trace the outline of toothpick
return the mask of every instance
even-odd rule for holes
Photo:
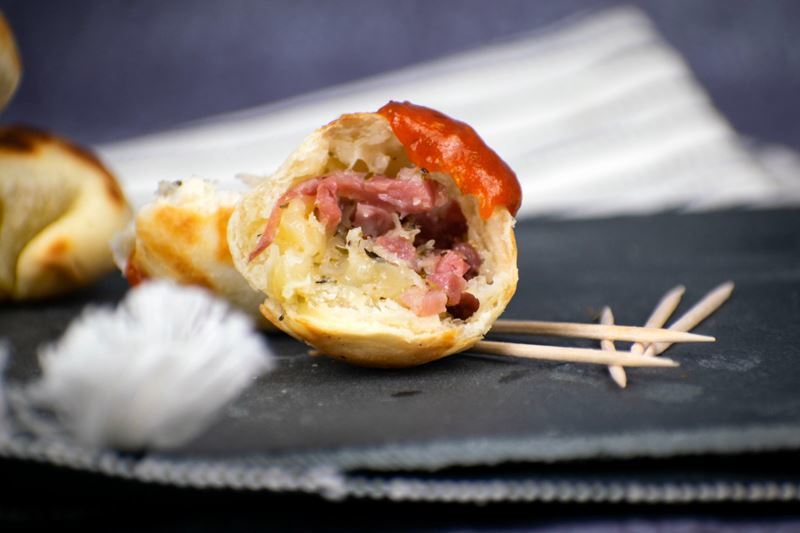
[[[645,327],[650,327],[659,328],[663,326],[678,306],[685,291],[684,285],[678,285],[665,294],[658,303],[645,323]],[[637,342],[631,346],[630,352],[639,355],[644,354],[645,348],[643,343]]]
[[[730,297],[735,286],[731,280],[720,285],[711,291],[667,329],[674,331],[689,331],[695,327],[714,312]],[[673,344],[669,342],[662,342],[649,345],[642,355],[651,356],[661,354]]]
[[[610,376],[620,388],[625,388],[627,383],[627,377],[623,366],[617,365],[609,365],[608,368]],[[601,324],[610,325],[614,325],[614,317],[610,307],[606,306],[601,312],[600,321]],[[602,351],[616,352],[616,349],[612,340],[604,339],[600,341]]]
[[[478,341],[471,350],[477,352],[541,360],[608,365],[652,367],[677,367],[678,363],[670,359],[639,356],[623,352],[611,352],[595,349],[563,347],[490,341]]]
[[[602,340],[606,339],[611,340],[649,343],[702,342],[714,342],[714,338],[709,336],[693,334],[685,331],[629,326],[559,322],[513,320],[498,320],[490,332],[495,333],[544,335]]]

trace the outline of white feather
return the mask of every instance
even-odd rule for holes
[[[111,446],[124,449],[165,448],[177,446],[201,432],[225,404],[232,400],[256,377],[271,368],[272,354],[248,317],[201,288],[178,286],[168,282],[152,281],[131,290],[123,302],[115,310],[90,308],[74,321],[59,341],[40,350],[39,357],[44,376],[28,390],[35,405],[53,410],[67,429],[84,444],[95,446]]]

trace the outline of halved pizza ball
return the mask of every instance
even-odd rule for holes
[[[472,128],[431,109],[407,103],[390,102],[376,113],[347,114],[311,134],[274,175],[244,196],[235,209],[228,225],[228,240],[235,265],[252,287],[266,295],[260,311],[277,327],[329,355],[361,366],[404,367],[426,363],[470,347],[485,335],[514,294],[518,278],[513,217],[521,202],[519,183],[510,168],[486,146]]]

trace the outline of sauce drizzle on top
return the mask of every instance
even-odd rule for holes
[[[521,189],[515,173],[480,137],[470,126],[432,109],[407,102],[391,101],[377,111],[389,121],[393,131],[407,151],[412,163],[429,171],[450,173],[462,193],[474,195],[478,199],[481,217],[488,220],[497,206],[505,206],[513,216],[521,205]]]

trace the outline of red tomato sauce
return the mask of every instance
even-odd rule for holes
[[[429,108],[405,102],[391,101],[377,111],[389,121],[393,131],[407,151],[411,162],[418,166],[434,172],[445,172],[451,175],[462,193],[474,195],[478,199],[481,217],[485,219],[489,218],[497,206],[505,206],[513,216],[521,205],[521,189],[515,173],[480,137],[470,126]]]

